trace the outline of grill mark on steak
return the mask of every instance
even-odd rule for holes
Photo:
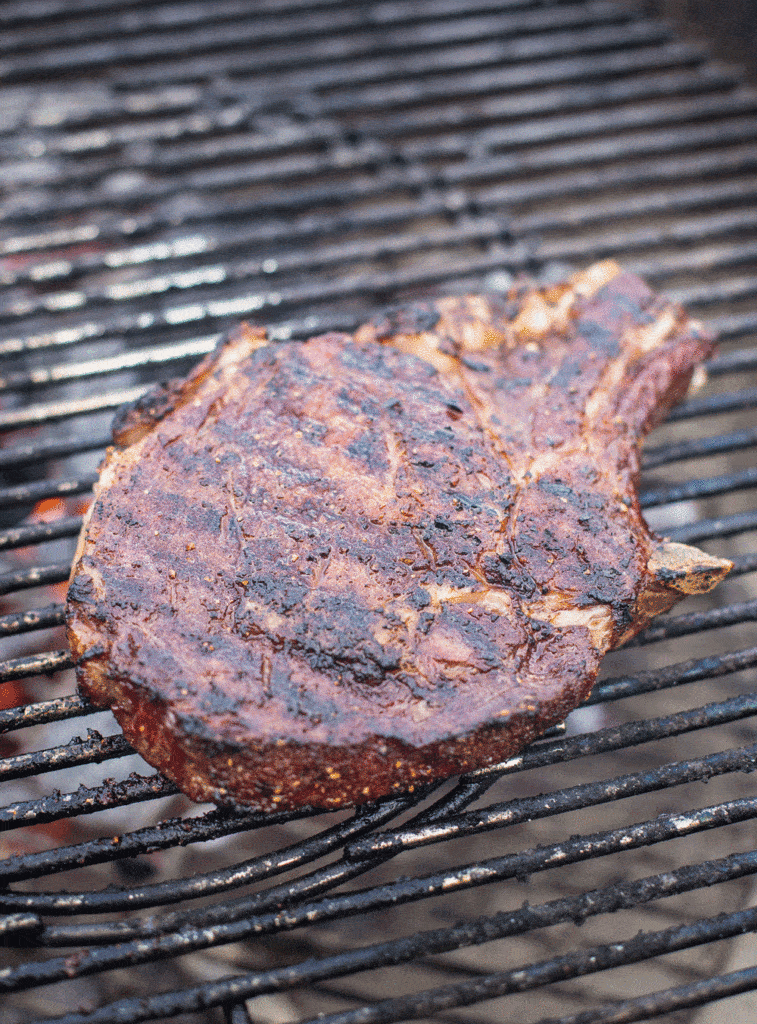
[[[264,809],[356,803],[504,759],[580,703],[592,686],[603,655],[685,594],[711,589],[731,564],[653,537],[642,520],[635,489],[640,438],[687,389],[695,365],[709,354],[712,343],[682,311],[612,264],[603,262],[563,285],[541,291],[519,284],[507,297],[454,297],[394,310],[352,335],[330,334],[301,343],[267,344],[263,333],[243,326],[185,379],[165,385],[116,418],[116,433],[80,543],[69,592],[68,629],[82,691],[98,705],[110,705],[134,747],[192,797]]]

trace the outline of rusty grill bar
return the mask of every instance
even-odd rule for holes
[[[632,6],[600,0],[281,0],[161,3],[150,0],[27,0],[0,8],[0,637],[0,776],[8,793],[0,810],[0,934],[9,954],[0,982],[12,1019],[97,1024],[156,1020],[385,1022],[526,1020],[548,1024],[645,1020],[667,1013],[694,1024],[699,1005],[757,989],[757,965],[734,961],[739,936],[757,931],[753,717],[757,714],[754,466],[757,352],[757,93],[738,73]],[[705,392],[679,407],[647,447],[641,498],[659,531],[733,557],[735,572],[712,598],[658,621],[613,658],[583,712],[517,758],[444,785],[340,815],[256,814],[191,805],[143,765],[130,773],[132,749],[105,719],[76,694],[62,632],[62,590],[114,408],[211,351],[221,329],[243,317],[268,325],[277,340],[354,327],[386,305],[421,294],[503,288],[521,271],[548,281],[609,255],[689,305],[723,339]]]

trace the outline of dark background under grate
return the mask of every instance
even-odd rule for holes
[[[757,265],[757,95],[735,71],[633,7],[597,0],[383,0],[218,0],[214,3],[83,0],[26,0],[0,6],[0,595],[0,753],[4,792],[0,906],[6,966],[0,974],[7,1020],[244,1022],[327,1021],[620,1022],[666,1014],[678,1024],[757,1020],[755,768],[755,504]],[[519,272],[547,281],[610,255],[686,303],[723,338],[705,392],[683,405],[649,441],[642,487],[650,521],[659,530],[735,559],[735,572],[711,598],[688,602],[608,660],[606,676],[567,727],[506,764],[412,796],[341,814],[256,816],[193,806],[132,753],[112,720],[77,698],[61,626],[65,580],[113,410],[155,380],[184,371],[239,317],[270,326],[278,339],[355,326],[389,304],[420,294],[504,289]]]

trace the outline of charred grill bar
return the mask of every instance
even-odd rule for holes
[[[757,93],[734,71],[630,6],[605,2],[240,0],[184,5],[135,0],[26,0],[0,9],[0,429],[0,754],[5,797],[0,815],[0,933],[8,955],[0,983],[12,1021],[230,1020],[443,1021],[518,1019],[551,1022],[646,1020],[665,1012],[693,1024],[700,1004],[757,989],[757,965],[739,958],[738,936],[756,931],[754,747],[755,489],[757,281]],[[441,787],[341,815],[255,814],[189,806],[163,778],[137,765],[116,729],[75,693],[60,626],[70,558],[114,409],[160,378],[183,372],[214,345],[218,332],[240,317],[271,326],[279,340],[354,327],[388,304],[422,294],[503,289],[522,270],[547,281],[608,255],[684,302],[722,336],[707,390],[678,408],[647,448],[643,503],[659,532],[733,558],[735,571],[710,602],[684,606],[617,655],[567,735],[552,735],[509,762]]]

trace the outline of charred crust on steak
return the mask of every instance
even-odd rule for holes
[[[388,308],[383,314],[371,321],[371,326],[375,332],[376,340],[387,340],[399,334],[412,335],[434,330],[440,318],[440,314],[431,303],[416,303]]]
[[[119,409],[114,418],[111,429],[115,443],[122,447],[132,444],[175,408],[177,399],[181,392],[182,381],[179,377],[155,385],[134,402]]]
[[[111,429],[114,443],[123,448],[135,443],[199,389],[213,371],[223,367],[224,353],[243,346],[249,354],[268,343],[265,331],[244,326],[236,328],[219,338],[212,353],[185,378],[175,378],[156,384],[134,402],[124,405],[115,415]]]
[[[130,743],[192,797],[264,810],[356,804],[507,758],[577,706],[591,690],[602,657],[686,594],[706,592],[728,572],[731,563],[651,535],[642,518],[636,490],[640,440],[689,387],[695,367],[711,353],[712,341],[677,305],[653,295],[644,283],[607,261],[546,290],[518,282],[507,296],[455,296],[393,310],[355,332],[269,345],[263,332],[243,326],[227,337],[187,378],[156,389],[120,417],[80,539],[69,592],[68,631],[81,691],[97,705],[112,707]]]

